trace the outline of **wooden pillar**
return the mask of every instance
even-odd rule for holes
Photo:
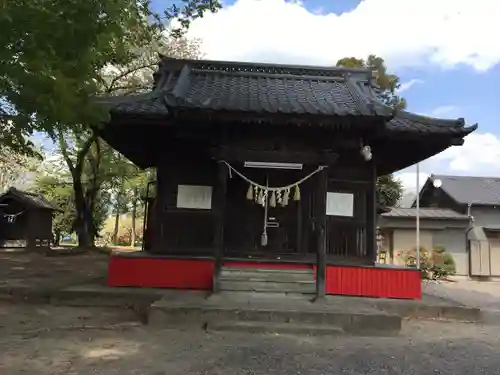
[[[228,168],[226,164],[222,162],[218,162],[218,176],[215,189],[214,206],[214,265],[213,288],[213,293],[218,293],[220,289],[220,276],[224,247],[224,230],[225,208],[225,200],[227,184]]]
[[[162,163],[156,170],[156,176],[155,197],[152,205],[147,209],[152,211],[148,217],[148,221],[146,229],[148,238],[149,242],[147,251],[151,253],[168,253],[169,249],[168,242],[165,241],[164,234],[164,221],[166,217],[165,212],[165,195],[168,187],[166,183],[165,174],[170,171],[168,163]]]
[[[315,209],[316,223],[317,253],[317,260],[316,264],[317,268],[316,281],[316,299],[320,299],[324,298],[325,294],[326,262],[326,245],[327,226],[326,207],[327,185],[327,181],[328,173],[326,168],[318,173],[316,196],[316,205]]]
[[[367,197],[366,204],[367,204],[366,211],[367,216],[366,225],[366,255],[369,260],[374,264],[375,264],[377,256],[377,243],[376,238],[377,216],[377,211],[376,176],[376,171],[375,166],[372,162],[371,171],[371,176],[369,188],[367,193]]]

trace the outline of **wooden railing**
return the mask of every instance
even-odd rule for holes
[[[367,253],[366,232],[366,225],[361,222],[342,220],[335,220],[329,219],[327,225],[327,255],[332,256],[346,258],[365,258],[369,255]]]

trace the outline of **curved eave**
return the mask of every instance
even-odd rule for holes
[[[96,104],[101,105],[107,109],[112,116],[130,115],[134,116],[168,116],[170,113],[166,105],[164,97],[155,92],[148,92],[150,93],[131,95],[115,96],[99,97],[95,99]]]
[[[377,162],[377,169],[381,175],[397,172],[436,155],[453,146],[461,146],[464,142],[464,138],[478,128],[477,124],[465,127],[465,120],[461,118],[454,120],[434,118],[415,114],[400,110],[394,118],[386,124],[386,131],[379,135],[374,141],[374,158]]]
[[[447,136],[448,135],[456,137],[464,137],[477,129],[478,125],[476,124],[466,127],[464,118],[454,119],[443,119],[430,117],[416,114],[404,111],[398,111],[393,119],[386,124],[386,129],[392,133],[412,133],[426,135]]]
[[[415,121],[427,123],[434,125],[445,126],[458,126],[465,127],[465,118],[451,119],[446,119],[427,116],[414,113],[403,110],[399,110],[401,111],[397,111],[396,116]]]

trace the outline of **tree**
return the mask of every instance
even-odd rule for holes
[[[129,175],[125,185],[125,190],[130,208],[131,218],[131,229],[130,246],[134,248],[136,243],[138,210],[144,207],[142,204],[141,197],[145,196],[147,183],[153,179],[153,171],[151,170],[142,171],[134,166]]]
[[[22,189],[26,189],[26,185],[29,184],[31,176],[35,170],[38,159],[19,153],[11,149],[0,149],[0,194],[2,193],[12,186]]]
[[[396,94],[400,86],[400,80],[398,76],[387,72],[387,67],[383,58],[373,55],[369,55],[366,60],[353,57],[349,57],[338,60],[336,65],[340,67],[353,68],[367,68],[373,70],[376,78],[376,82],[380,89],[380,99],[385,103],[397,109],[402,109],[406,108],[406,100]]]
[[[219,0],[179,0],[164,12],[163,18],[151,11],[150,0],[16,0],[0,2],[0,23],[4,31],[0,35],[0,141],[4,147],[26,151],[32,148],[26,137],[37,131],[43,131],[53,136],[57,134],[56,129],[70,130],[102,120],[105,113],[97,109],[91,98],[100,91],[102,70],[109,65],[127,65],[135,57],[134,52],[139,46],[146,45],[157,39],[165,25],[164,20],[173,25],[179,25],[171,28],[172,34],[179,35],[188,27],[191,20],[201,17],[208,11],[215,11],[220,8]]]
[[[381,100],[385,103],[399,110],[404,109],[407,103],[405,99],[397,95],[397,90],[400,86],[400,80],[398,76],[393,74],[388,73],[384,60],[380,57],[373,55],[369,55],[366,60],[353,57],[349,57],[338,60],[336,65],[340,67],[355,68],[365,68],[372,69],[375,74],[377,84],[380,89],[379,95]],[[377,180],[377,191],[378,203],[384,206],[394,206],[398,202],[402,195],[403,189],[401,182],[392,175],[381,176]]]
[[[95,216],[99,211],[100,223],[104,221],[107,211],[98,210],[98,203],[103,201],[105,194],[108,201],[111,197],[100,190],[107,180],[110,184],[117,184],[116,178],[123,175],[124,170],[120,170],[124,165],[115,152],[86,127],[79,126],[69,131],[57,129],[57,143],[66,163],[73,182],[76,213],[75,224],[79,245],[83,247],[89,247],[93,246],[95,238],[99,232]],[[135,57],[124,65],[117,64],[109,65],[101,71],[99,93],[106,95],[132,94],[148,90],[152,87],[153,75],[158,63],[158,52],[172,57],[197,58],[201,55],[199,51],[199,41],[181,38],[175,39],[171,37],[160,36],[158,40],[135,48],[133,53]]]
[[[392,175],[386,175],[377,178],[377,198],[379,204],[385,207],[394,207],[399,201],[402,196],[403,191],[403,187],[401,181]]]
[[[35,191],[43,196],[61,210],[63,212],[56,212],[53,221],[53,241],[55,246],[59,245],[62,234],[72,234],[75,220],[75,209],[73,195],[73,187],[63,179],[48,175],[45,175],[38,178],[35,183]]]

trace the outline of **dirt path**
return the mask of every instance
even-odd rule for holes
[[[498,374],[498,360],[500,327],[484,327],[472,324],[424,322],[417,321],[406,323],[401,336],[393,338],[319,337],[275,335],[223,334],[207,334],[200,330],[184,331],[153,331],[139,324],[134,314],[120,310],[94,308],[78,309],[65,307],[0,304],[0,373],[12,375],[28,374],[32,375],[47,374],[84,375],[107,374],[133,375],[208,374],[219,375],[250,374],[306,374],[310,375],[325,374]]]

